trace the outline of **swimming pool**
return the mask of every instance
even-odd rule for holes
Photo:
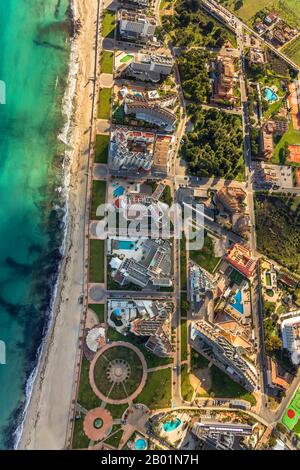
[[[135,450],[146,450],[148,446],[147,441],[145,439],[141,438],[140,438],[136,440],[135,443],[134,448],[135,446]]]
[[[113,193],[114,197],[118,197],[123,195],[125,191],[125,188],[121,186],[120,186],[116,188]]]
[[[272,103],[278,100],[278,96],[271,88],[267,87],[265,87],[264,92],[264,97],[268,102]]]
[[[244,312],[244,307],[242,301],[242,294],[240,290],[238,290],[235,295],[232,303],[229,304],[234,308],[234,309],[238,311],[238,313],[243,314]]]
[[[178,428],[180,425],[182,421],[178,418],[174,418],[176,419],[168,421],[167,422],[163,424],[163,430],[166,432],[171,432]]]
[[[116,243],[116,248],[120,250],[135,250],[136,246],[136,243],[129,240],[118,240]]]

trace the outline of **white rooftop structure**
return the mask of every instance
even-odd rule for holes
[[[292,312],[282,316],[283,320],[281,324],[282,338],[283,348],[288,350],[291,355],[291,359],[294,364],[299,364],[300,356],[300,310]]]
[[[86,343],[88,347],[91,351],[96,353],[98,349],[99,345],[99,341],[101,338],[105,338],[105,328],[101,327],[95,327],[97,328],[92,328],[88,333],[86,339]]]

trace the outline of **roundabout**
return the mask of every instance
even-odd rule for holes
[[[123,404],[131,402],[140,394],[147,380],[147,365],[144,356],[138,348],[127,342],[113,342],[102,348],[94,357],[90,365],[89,376],[90,384],[96,396],[107,403],[112,404]]]

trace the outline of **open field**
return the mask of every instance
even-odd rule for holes
[[[239,9],[235,9],[236,1],[234,0],[228,0],[224,2],[224,6],[234,13],[234,14],[240,18],[245,22],[247,22],[259,11],[272,4],[272,0],[244,0],[241,7]]]
[[[297,64],[300,65],[300,38],[298,35],[298,37],[282,49],[281,52],[283,52],[285,54],[292,60]],[[300,21],[299,23],[299,29],[300,27]]]
[[[100,283],[104,283],[104,240],[90,240],[90,252],[89,275],[89,281],[91,282]]]
[[[216,267],[219,262],[220,258],[215,256],[214,253],[213,241],[206,233],[205,235],[203,248],[201,250],[193,251],[189,251],[190,259],[202,267],[209,272],[213,273]]]
[[[260,11],[266,9],[270,11],[274,10],[279,13],[280,17],[285,21],[291,26],[296,28],[300,28],[300,4],[299,0],[243,0],[240,8],[236,9],[237,2],[234,0],[227,0],[224,2],[224,6],[233,12],[237,16],[250,25],[250,20]]]
[[[255,196],[255,209],[258,250],[292,271],[300,273],[300,232],[299,216],[300,208],[300,198],[294,198],[274,193],[270,195],[258,191]],[[293,226],[293,230],[289,229]]]

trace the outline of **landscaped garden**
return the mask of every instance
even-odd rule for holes
[[[105,396],[111,399],[123,400],[133,394],[141,383],[143,372],[143,367],[141,362],[135,351],[123,346],[115,346],[108,349],[99,356],[94,367],[94,378],[97,389]]]

